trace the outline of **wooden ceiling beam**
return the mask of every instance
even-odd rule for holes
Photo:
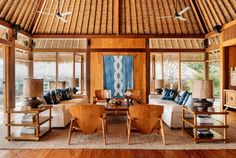
[[[118,35],[118,36],[115,34],[109,35],[111,34],[91,35],[86,35],[80,34],[82,35],[70,34],[38,34],[34,34],[33,33],[32,38],[182,38],[199,39],[204,39],[205,37],[205,35],[201,34],[200,35],[196,34],[172,34],[148,35]]]
[[[119,18],[120,20],[119,14],[120,16],[120,0],[117,0],[117,4],[116,13],[116,25],[117,35],[121,34],[120,33],[120,25],[119,20],[120,22]]]
[[[208,32],[206,26],[206,25],[202,17],[198,7],[195,0],[189,0],[190,3],[193,10],[195,14],[195,16],[202,32],[203,33],[207,33]]]
[[[46,2],[46,0],[41,0],[41,1],[38,8],[37,7],[36,13],[35,11],[35,16],[32,20],[32,21],[31,25],[33,25],[32,34],[34,34],[39,23],[40,17],[41,19],[42,14],[38,13],[37,11],[42,12],[45,6]],[[31,26],[29,27],[31,28]]]
[[[4,21],[0,20],[0,25],[1,25],[9,29],[13,29],[13,26],[10,24]],[[20,28],[19,33],[20,33],[28,37],[31,37],[31,34],[21,29]]]
[[[139,52],[143,53],[148,52],[165,52],[169,53],[170,52],[174,52],[178,53],[181,52],[198,53],[204,53],[205,51],[205,49],[177,49],[169,48],[159,49],[138,48],[94,48],[82,49],[78,49],[60,48],[34,48],[33,47],[32,52]]]

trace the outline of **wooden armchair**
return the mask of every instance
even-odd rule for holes
[[[106,101],[105,98],[106,100],[105,95],[105,90],[103,89],[99,90],[95,90],[95,98],[97,102],[105,102]]]
[[[106,144],[106,123],[105,112],[104,114],[105,107],[103,106],[99,106],[91,104],[85,104],[83,105],[75,105],[70,107],[69,110],[72,116],[69,132],[68,137],[68,144],[70,144],[71,137],[74,131],[79,131],[85,134],[92,134],[102,129],[103,137],[104,144]]]
[[[128,116],[127,124],[128,140],[128,144],[130,144],[131,133],[131,129],[133,128],[137,130],[139,132],[143,134],[147,134],[157,131],[157,133],[161,132],[163,143],[164,144],[165,144],[165,140],[162,118],[163,108],[164,110],[163,106],[155,105],[134,105],[129,107],[129,112],[127,112],[127,118]]]
[[[131,94],[130,98],[131,100],[136,102],[140,104],[141,102],[141,91],[139,90],[132,90],[134,89],[130,90]]]

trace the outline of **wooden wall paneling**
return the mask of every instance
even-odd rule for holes
[[[94,93],[96,89],[102,89],[104,88],[103,81],[103,55],[134,55],[134,89],[139,90],[141,90],[141,94],[142,102],[145,103],[146,103],[146,97],[147,99],[146,90],[146,85],[147,87],[146,78],[146,54],[145,52],[141,53],[119,52],[121,53],[115,52],[105,53],[97,52],[94,52],[90,53],[90,60],[93,61],[89,64],[91,64],[90,71],[90,101],[94,95],[95,97],[95,94]],[[149,76],[149,81],[150,79],[150,74]],[[147,86],[150,87],[150,85]]]
[[[229,58],[228,63],[228,69],[227,73],[229,73],[228,75],[229,77],[229,88],[232,89],[236,89],[236,86],[231,86],[230,84],[230,71],[233,66],[235,69],[236,65],[236,46],[231,46],[232,47],[228,47],[228,60]],[[236,43],[234,44],[236,45]]]
[[[142,38],[138,39],[134,39],[130,38],[132,39],[124,38],[100,38],[98,39],[95,38],[91,39],[91,48],[146,48],[145,43],[145,39]]]

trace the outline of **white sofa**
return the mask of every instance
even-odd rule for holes
[[[82,98],[74,98],[70,100],[64,100],[57,104],[53,104],[52,113],[52,128],[63,128],[67,126],[70,123],[71,119],[71,115],[69,111],[69,107],[73,105],[78,105],[84,103],[86,103],[86,99]],[[42,114],[45,115],[47,114]]]
[[[159,105],[164,106],[164,112],[162,116],[163,121],[170,127],[173,128],[178,128],[182,127],[182,110],[181,106],[183,105],[179,105],[173,101],[166,100],[162,100],[162,95],[149,95],[149,104],[155,105]]]
[[[173,101],[166,100],[162,100],[162,95],[149,95],[149,104],[155,105],[159,105],[164,106],[164,112],[162,116],[163,121],[170,127],[173,128],[181,128],[182,126],[182,105],[180,105],[176,103]],[[220,109],[220,104],[217,103],[219,102],[214,102],[214,104],[213,106],[216,111],[219,111]],[[212,117],[218,120],[223,121],[224,118],[222,116],[218,115],[213,115]],[[186,117],[192,117],[192,115],[190,114],[186,114]],[[191,102],[186,104],[188,105],[184,105],[187,106],[191,104]],[[183,92],[180,92],[179,95],[183,94]],[[211,99],[208,101],[212,101],[215,99]]]

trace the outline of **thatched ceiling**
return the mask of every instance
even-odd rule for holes
[[[59,0],[59,5],[63,13],[64,12],[69,11],[73,14],[66,17],[67,23],[62,22],[53,16],[40,14],[35,11],[41,11],[54,14],[57,12],[57,6],[58,0],[0,0],[0,18],[5,21],[14,24],[20,25],[22,29],[33,34],[93,34],[103,34],[101,35],[117,34],[117,23],[119,23],[119,34],[127,34],[131,35],[142,34],[204,34],[213,30],[213,27],[218,24],[222,25],[236,19],[236,0],[178,0],[178,5],[177,10],[179,11],[187,6],[191,7],[187,12],[183,14],[183,17],[189,20],[185,22],[173,18],[167,19],[158,19],[157,16],[166,16],[175,14],[176,10],[175,4],[175,0],[119,0],[119,15],[117,14],[118,8],[117,0]],[[120,20],[117,22],[117,17]]]

